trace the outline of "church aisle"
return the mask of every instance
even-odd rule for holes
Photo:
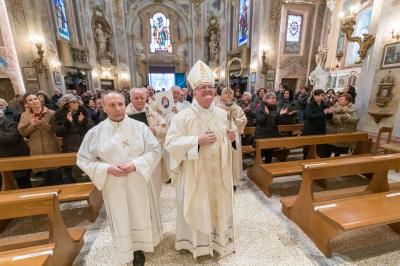
[[[171,185],[164,186],[161,197],[162,201],[161,206],[162,219],[164,228],[164,239],[156,249],[155,253],[146,255],[146,265],[215,265],[400,265],[400,237],[394,233],[387,227],[379,227],[347,233],[335,239],[333,243],[334,255],[332,259],[327,259],[320,253],[309,239],[291,222],[281,213],[279,199],[276,195],[268,200],[251,182],[246,181],[236,193],[235,200],[236,246],[237,253],[223,258],[217,257],[206,257],[194,260],[189,252],[178,252],[174,250],[176,208],[175,203],[175,192]],[[90,224],[85,237],[86,242],[79,257],[77,257],[75,265],[114,265],[117,260],[115,250],[112,246],[112,241],[104,208],[95,224]],[[277,189],[288,186],[288,182],[297,183],[299,179],[295,177],[288,177],[280,180],[276,185]],[[392,174],[392,181],[400,179],[398,174]]]

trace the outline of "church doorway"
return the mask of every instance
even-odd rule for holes
[[[11,100],[12,100],[15,95],[12,83],[10,79],[6,78],[0,78],[0,98],[2,98],[6,100],[7,102]]]
[[[292,78],[285,78],[281,80],[281,84],[284,85],[288,86],[288,88],[294,91],[295,91],[297,87],[297,83],[298,79]]]
[[[175,79],[175,66],[149,66],[148,73],[148,84],[152,86],[153,86],[156,91],[166,91],[170,90],[171,87],[176,84]]]

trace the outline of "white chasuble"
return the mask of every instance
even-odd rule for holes
[[[166,137],[165,149],[170,153],[171,177],[177,189],[177,221],[175,249],[185,249],[190,250],[195,257],[208,254],[212,255],[214,250],[223,255],[233,252],[233,215],[232,150],[232,145],[227,136],[228,122],[226,112],[219,108],[212,106],[208,109],[204,109],[195,102],[192,106],[178,113],[173,119]],[[198,136],[208,131],[213,131],[218,140],[212,145],[198,147]]]
[[[102,192],[112,235],[121,263],[130,263],[133,259],[133,251],[140,250],[147,252],[153,252],[156,245],[162,240],[162,226],[156,194],[153,183],[152,175],[159,162],[161,152],[159,143],[145,124],[126,117],[120,122],[114,122],[108,119],[88,131],[77,154],[77,164],[90,178],[96,186]],[[109,165],[123,164],[131,162],[136,166],[136,171],[124,177],[117,177],[107,173]]]

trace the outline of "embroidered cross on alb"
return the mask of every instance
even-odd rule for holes
[[[124,146],[123,148],[125,148],[125,147],[130,145],[128,141],[129,140],[123,140],[122,143]]]

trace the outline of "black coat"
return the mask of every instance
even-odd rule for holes
[[[305,120],[303,132],[303,135],[315,135],[326,134],[326,116],[324,112],[325,107],[323,104],[319,105],[314,101],[310,101],[307,105],[305,109]]]
[[[279,137],[278,126],[277,128],[279,117],[280,119],[279,110],[275,107],[277,106],[270,106],[268,107],[269,111],[269,114],[266,113],[264,109],[265,104],[263,103],[262,103],[259,110],[256,113],[256,127],[254,135],[254,138],[257,139],[267,138],[274,137]]]
[[[18,124],[15,122],[6,118],[5,116],[0,119],[0,157],[29,156],[29,149],[26,143],[23,138],[20,134],[17,128]]]
[[[63,148],[63,152],[77,152],[84,137],[86,133],[93,125],[93,123],[89,116],[89,114],[86,109],[81,105],[78,110],[72,114],[73,120],[71,123],[67,118],[68,111],[66,108],[62,108],[56,111],[54,119],[52,123],[52,127],[58,137],[62,137]],[[81,111],[84,116],[84,120],[81,122],[78,121],[78,117]]]

